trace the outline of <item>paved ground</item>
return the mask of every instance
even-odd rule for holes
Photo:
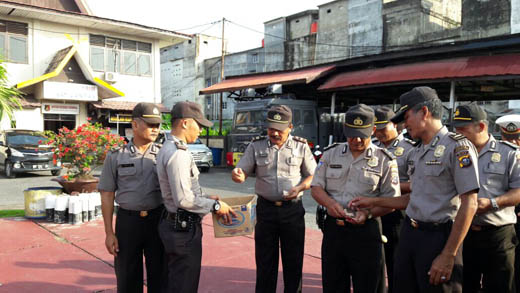
[[[0,219],[0,243],[0,292],[115,292],[116,285],[113,270],[113,258],[105,251],[103,225],[101,219],[79,225],[57,224],[28,220],[21,218]],[[205,217],[203,224],[203,254],[201,278],[199,292],[217,292],[221,293],[254,292],[255,276],[254,249],[254,241],[252,236],[243,236],[228,238],[214,238],[211,217]],[[321,242],[321,232],[307,228],[304,262],[303,283],[303,292],[321,292],[320,246]],[[281,267],[278,278],[278,291],[283,293]]]

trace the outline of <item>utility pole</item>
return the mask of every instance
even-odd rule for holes
[[[223,18],[222,21],[222,37],[221,64],[221,82],[223,82],[224,78],[224,59],[225,49],[224,38],[225,18]],[[221,137],[222,133],[222,126],[223,106],[223,92],[220,92],[219,114],[219,134]]]

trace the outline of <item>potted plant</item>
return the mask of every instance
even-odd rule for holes
[[[55,163],[59,160],[67,171],[65,175],[52,179],[62,185],[67,193],[72,193],[73,191],[84,192],[91,192],[97,189],[98,179],[91,174],[96,165],[102,165],[108,152],[125,144],[123,137],[110,132],[110,128],[105,128],[99,123],[90,124],[90,117],[86,123],[76,128],[71,130],[65,127],[59,129],[58,134],[51,132],[47,132],[48,140],[46,143],[52,147],[53,153],[53,159]]]

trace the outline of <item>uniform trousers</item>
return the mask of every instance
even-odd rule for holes
[[[173,220],[163,217],[159,225],[159,231],[160,237],[164,246],[167,266],[167,283],[165,292],[172,293],[196,293],[198,289],[201,268],[202,250],[202,229],[200,221],[193,223],[189,231],[175,231]]]
[[[305,211],[301,200],[293,202],[285,202],[280,206],[275,206],[273,202],[267,200],[259,196],[256,209],[257,215],[257,222],[255,228],[255,237],[256,283],[256,292],[261,293],[265,292],[270,293],[276,292],[280,249],[282,259],[284,288],[284,292],[288,293],[301,292],[302,273],[305,235],[305,222],[304,217]]]
[[[399,243],[399,238],[400,228],[403,218],[403,211],[397,210],[381,217],[383,235],[385,235],[387,239],[387,243],[384,244],[385,257],[384,257],[388,279],[388,293],[393,293],[393,272],[395,255],[397,247]]]
[[[413,227],[408,216],[401,226],[400,243],[397,249],[394,270],[394,292],[404,293],[433,292],[462,292],[462,247],[457,252],[451,277],[449,281],[436,286],[430,284],[428,273],[435,258],[440,254],[444,247],[451,231],[452,226],[451,222],[438,225],[434,225],[430,223],[419,223],[417,227]]]
[[[515,258],[514,271],[515,279],[516,293],[520,293],[520,245],[517,245],[515,249]],[[517,216],[517,223],[514,225],[517,237],[519,237],[520,233],[520,217]],[[516,205],[518,206],[515,206],[515,214],[519,215],[518,214],[520,211],[520,205]]]
[[[139,212],[131,211],[119,208],[117,213],[115,234],[118,240],[119,250],[115,259],[114,264],[117,281],[118,292],[143,292],[143,253],[144,253],[147,277],[147,292],[160,292],[163,278],[165,272],[164,259],[164,250],[157,229],[163,207],[161,206],[145,217],[139,217]]]
[[[350,292],[350,279],[352,278],[354,292],[377,292],[381,288],[383,264],[383,251],[381,237],[381,231],[379,222],[374,219],[367,220],[364,225],[353,225],[345,222],[344,226],[337,225],[335,218],[328,216],[325,221],[324,233],[323,237],[321,255],[322,253],[322,281],[324,293],[333,292]]]
[[[496,292],[513,293],[515,288],[514,279],[514,270],[515,248],[517,244],[516,234],[513,225],[512,224],[497,227],[493,226],[483,226],[480,231],[475,231],[470,229],[464,241],[464,249],[463,253],[464,271],[463,270],[464,282],[463,291],[468,293],[473,292],[478,292],[481,288],[481,280],[483,292]]]

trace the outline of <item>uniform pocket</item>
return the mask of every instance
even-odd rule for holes
[[[359,179],[358,177],[360,183],[364,185],[367,190],[367,191],[371,192],[376,190],[380,180],[380,176],[377,174],[364,171],[366,172],[360,173]]]
[[[267,176],[268,174],[268,170],[270,161],[268,157],[257,157],[256,160],[256,172],[258,176]]]
[[[289,168],[288,173],[291,175],[299,175],[300,173],[300,167],[302,163],[303,157],[288,157],[287,159],[286,157],[286,162]]]
[[[440,176],[443,170],[444,170],[444,166],[434,165],[428,165],[424,167],[424,175],[428,176],[432,176],[436,177]]]
[[[484,167],[484,172],[487,173],[502,175],[504,175],[506,171],[506,166],[501,164],[493,163],[487,163],[489,164]]]
[[[332,193],[336,193],[340,191],[345,184],[346,183],[343,177],[343,169],[341,168],[332,168],[328,167],[326,171],[325,178],[326,176],[326,189]]]
[[[132,176],[136,174],[136,167],[132,165],[133,166],[130,166],[120,165],[118,169],[118,175],[121,176]]]

